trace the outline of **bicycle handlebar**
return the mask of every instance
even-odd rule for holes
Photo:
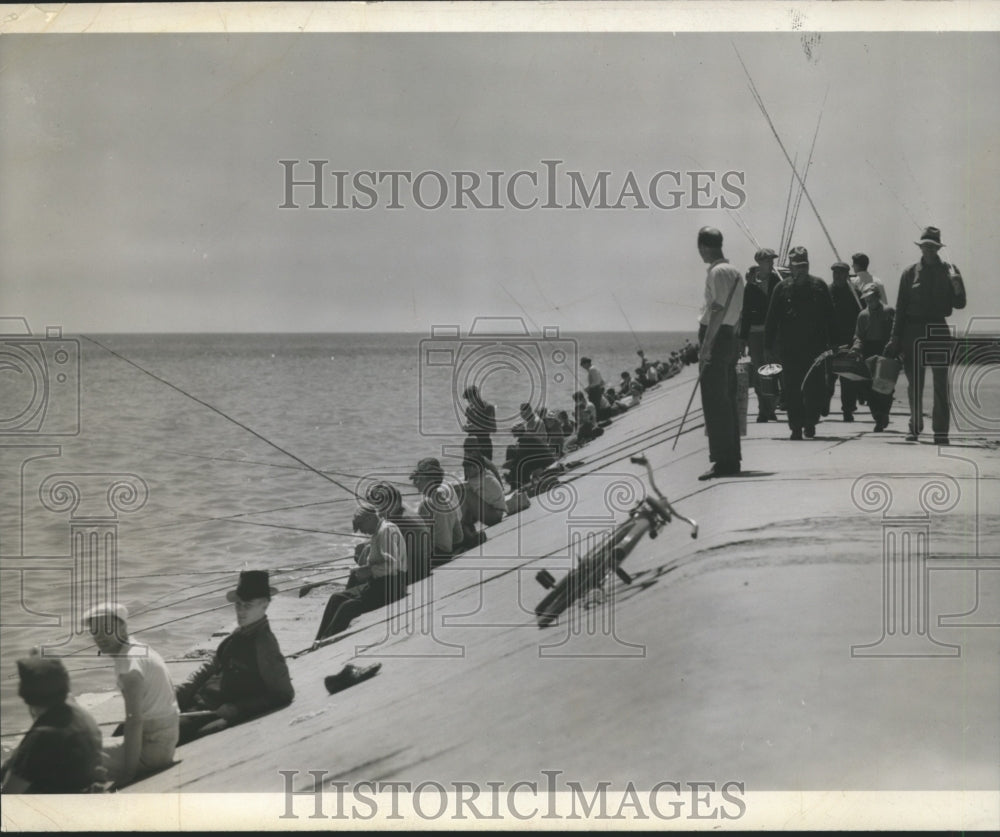
[[[643,465],[646,469],[650,485],[669,514],[674,516],[688,523],[692,530],[691,537],[696,540],[698,533],[698,526],[697,522],[679,513],[672,505],[667,498],[659,489],[655,482],[653,472],[649,462],[644,453],[640,453],[639,455],[630,457],[630,461],[634,464],[639,465]],[[652,503],[652,498],[648,498]]]

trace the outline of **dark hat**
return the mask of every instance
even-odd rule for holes
[[[470,399],[479,396],[477,385],[469,385],[464,389],[463,394],[463,398]]]
[[[939,229],[932,226],[928,226],[923,231],[921,235],[921,240],[914,242],[919,245],[932,245],[939,248],[945,246],[941,242],[941,234]]]
[[[251,571],[241,571],[237,588],[226,593],[226,599],[230,602],[235,602],[237,598],[243,601],[261,598],[269,599],[278,592],[275,588],[269,586],[269,575],[268,571],[255,570]]]
[[[841,270],[845,271],[849,273],[851,269],[849,265],[841,261],[837,261],[831,265],[831,270],[834,271]]]
[[[871,296],[878,296],[878,290],[877,286],[873,282],[863,288],[860,293],[860,298],[865,299]]]
[[[800,264],[809,262],[809,258],[807,248],[800,246],[791,248],[788,254],[788,264]]]
[[[443,469],[438,459],[433,457],[427,457],[419,461],[415,469],[410,475],[411,480],[419,476],[439,478],[443,479],[444,475]]]
[[[770,248],[762,248],[757,250],[754,256],[754,260],[758,262],[767,259],[773,259],[777,258],[776,252]]]
[[[26,703],[35,706],[46,706],[63,701],[69,691],[69,675],[60,659],[40,656],[33,656],[16,660],[20,679],[19,694]]]
[[[723,243],[723,235],[718,229],[706,226],[700,229],[698,235],[697,240],[698,246],[717,247],[721,247]]]

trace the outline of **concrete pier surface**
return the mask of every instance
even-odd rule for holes
[[[138,802],[187,828],[209,816],[218,827],[309,828],[392,826],[493,828],[520,824],[519,812],[535,813],[531,825],[568,828],[583,822],[565,813],[604,788],[615,798],[601,827],[889,827],[996,827],[1000,784],[1000,382],[995,374],[953,375],[953,428],[949,447],[905,442],[906,417],[897,398],[889,431],[876,435],[865,407],[847,424],[834,407],[812,440],[790,441],[785,423],[756,424],[752,392],[741,476],[698,482],[709,461],[697,396],[675,450],[672,442],[696,376],[692,367],[647,393],[639,406],[616,419],[603,436],[571,455],[560,485],[492,529],[484,545],[440,568],[393,608],[363,615],[332,643],[307,652],[331,586],[276,596],[268,615],[289,663],[297,698],[289,708],[181,747],[173,767],[128,788],[113,801],[74,802],[83,811]],[[662,491],[701,527],[696,541],[680,520],[641,542],[624,564],[632,584],[610,577],[602,605],[572,608],[552,627],[539,629],[532,610],[546,592],[533,578],[543,568],[560,578],[574,561],[574,547],[620,523],[645,489],[645,472],[628,460],[645,450]],[[378,676],[331,696],[322,681],[348,663],[382,663]],[[438,786],[453,797],[477,793],[476,813],[456,822],[452,810],[436,819]],[[631,787],[646,819],[618,803]],[[392,782],[408,818],[390,818]],[[561,814],[544,819],[550,789],[559,796]],[[420,786],[426,799],[414,817],[408,791]],[[500,817],[488,819],[491,795]]]

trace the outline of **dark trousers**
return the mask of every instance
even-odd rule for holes
[[[360,585],[332,594],[328,601],[315,640],[320,640],[345,630],[353,619],[363,613],[377,609],[401,598],[405,595],[406,580],[401,574],[390,576],[374,578]]]
[[[757,397],[759,414],[768,417],[774,416],[778,397],[762,394],[760,386],[760,380],[757,371],[761,366],[765,365],[764,354],[764,335],[762,331],[750,331],[747,340],[751,361],[750,381],[754,388]]]
[[[793,431],[815,426],[818,421],[824,401],[828,401],[827,384],[823,364],[817,367],[806,377],[812,365],[811,359],[798,357],[792,358],[782,357],[782,386],[786,404],[788,424]]]
[[[860,381],[855,381],[840,377],[841,399],[841,409],[844,414],[853,414],[857,407],[857,401],[859,392],[864,383]]]
[[[931,340],[926,338],[928,329],[945,329],[946,325],[942,322],[931,324],[923,323],[908,325],[904,328],[900,343],[904,374],[907,380],[910,415],[909,431],[919,434],[923,429],[923,393],[926,370],[931,369],[933,381],[932,429],[935,436],[947,436],[950,428],[949,369],[952,347],[951,341],[946,339]]]
[[[885,394],[877,392],[872,388],[871,382],[859,382],[858,395],[866,399],[872,417],[877,424],[887,425],[889,421],[893,394]],[[862,355],[867,359],[881,354],[884,346],[884,341],[865,341],[862,345]]]
[[[738,352],[736,337],[733,327],[721,326],[710,353],[711,361],[702,364],[700,384],[702,406],[709,445],[710,461],[721,466],[738,466],[741,460],[738,412],[736,372],[735,368]]]

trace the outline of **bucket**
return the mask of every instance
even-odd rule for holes
[[[757,371],[758,383],[761,395],[777,398],[781,396],[781,386],[780,382],[781,378],[782,368],[780,364],[774,363],[759,367]]]
[[[875,358],[872,388],[876,393],[890,395],[894,392],[895,386],[901,367],[900,361],[895,358],[878,356]]]

